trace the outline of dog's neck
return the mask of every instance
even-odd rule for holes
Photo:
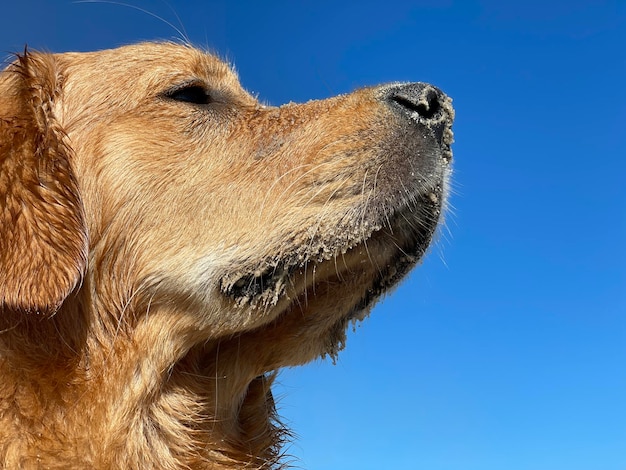
[[[0,375],[13,379],[0,381],[0,438],[3,463],[37,467],[147,468],[266,468],[278,460],[278,451],[284,432],[276,423],[270,386],[274,376],[259,369],[258,357],[248,357],[255,352],[239,350],[238,338],[201,342],[194,338],[193,327],[174,311],[152,305],[149,315],[137,316],[139,306],[130,301],[123,312],[107,310],[84,288],[52,318],[22,320],[0,334]],[[77,455],[72,448],[91,449],[91,455]],[[85,315],[86,308],[99,313],[94,317]],[[28,327],[29,322],[37,322],[37,328]],[[38,436],[25,435],[25,428]],[[167,341],[162,331],[171,331]],[[154,450],[148,456],[144,449]]]

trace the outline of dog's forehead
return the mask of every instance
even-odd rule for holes
[[[59,55],[61,60],[67,59],[68,68],[71,76],[85,81],[97,76],[100,81],[107,80],[122,83],[126,80],[131,80],[136,83],[141,79],[146,84],[155,84],[160,82],[167,85],[167,82],[195,78],[204,79],[210,82],[220,81],[233,84],[239,81],[231,66],[214,55],[191,46],[171,43],[141,43],[117,48],[87,53],[68,53]]]

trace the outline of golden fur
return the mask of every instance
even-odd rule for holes
[[[217,58],[188,46],[165,43],[148,43],[92,53],[47,54],[26,52],[0,74],[0,462],[3,468],[132,468],[266,468],[278,466],[284,432],[275,419],[270,385],[278,368],[305,363],[321,355],[335,355],[342,346],[347,323],[362,317],[379,295],[396,283],[423,254],[442,213],[449,170],[452,111],[450,100],[430,85],[392,85],[363,89],[342,97],[277,108],[263,106],[242,89],[233,71]]]

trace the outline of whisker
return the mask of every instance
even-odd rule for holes
[[[119,6],[128,8],[136,10],[148,15],[161,21],[165,24],[170,27],[179,35],[181,40],[187,44],[191,44],[191,41],[185,31],[180,29],[170,22],[166,20],[162,17],[150,11],[135,5],[130,4],[111,0],[75,0],[73,3],[79,4],[84,3],[103,4],[107,4]],[[174,10],[175,15],[180,23],[180,19]]]
[[[278,204],[285,194],[296,184],[303,178],[312,172],[319,168],[332,162],[326,161],[318,164],[314,166],[310,169],[300,175],[283,190],[281,194],[278,195],[274,201],[274,208],[278,206]],[[269,198],[271,191],[276,185],[282,179],[289,174],[311,165],[312,164],[304,164],[290,170],[279,177],[270,187],[266,192],[266,195],[259,211],[259,220],[263,211],[268,198]],[[273,209],[266,215],[271,216]]]

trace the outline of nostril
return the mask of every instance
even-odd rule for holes
[[[433,90],[429,90],[427,97],[416,103],[402,96],[395,96],[390,99],[401,106],[413,112],[417,112],[422,118],[431,119],[438,113],[441,108],[436,92]]]
[[[441,94],[438,90],[431,86],[419,83],[397,87],[389,96],[388,99],[400,107],[406,112],[412,114],[416,113],[420,117],[424,119],[431,119],[438,115],[442,109]]]
[[[428,119],[432,118],[440,112],[441,106],[439,96],[435,90],[431,88],[426,91],[425,95],[416,107],[417,112],[423,117]]]

